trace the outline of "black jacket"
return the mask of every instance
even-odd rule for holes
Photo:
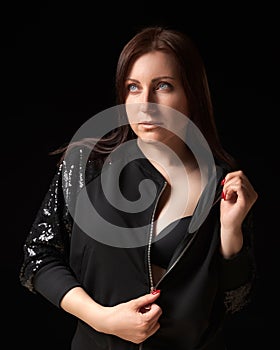
[[[149,270],[151,256],[150,245],[151,225],[158,198],[165,185],[165,180],[134,144],[123,158],[111,156],[105,163],[102,169],[96,162],[88,160],[89,152],[83,147],[74,149],[66,158],[57,171],[33,224],[24,246],[24,259],[20,274],[21,283],[31,291],[40,293],[58,307],[63,296],[73,287],[81,285],[95,301],[106,306],[112,306],[133,299],[150,292],[152,287],[162,290],[157,302],[164,310],[160,320],[161,328],[141,345],[136,345],[113,336],[99,333],[79,320],[71,349],[88,350],[110,349],[117,350],[135,349],[158,350],[223,349],[221,334],[225,316],[241,309],[249,301],[254,273],[254,261],[250,243],[250,231],[244,223],[244,246],[241,252],[232,259],[223,259],[219,252],[220,239],[219,200],[221,193],[220,182],[228,170],[217,164],[194,212],[192,224],[174,253],[166,273],[159,283],[154,287]]]

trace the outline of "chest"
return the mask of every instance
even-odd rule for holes
[[[194,215],[193,214],[196,207],[202,192],[202,187],[199,172],[194,172],[187,176],[184,174],[178,174],[171,183],[167,182],[165,187],[162,192],[159,198],[156,209],[154,228],[156,235],[160,233],[162,230],[173,222],[183,217]]]

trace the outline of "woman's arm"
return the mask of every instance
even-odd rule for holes
[[[257,199],[258,195],[247,178],[242,171],[235,171],[227,174],[223,182],[223,196],[220,207],[221,237],[221,253],[226,258],[230,258],[239,252],[243,246],[243,238],[242,225],[248,213]]]
[[[41,294],[58,307],[62,297],[67,291],[76,286],[80,285],[70,268],[69,263],[69,254],[71,231],[72,233],[73,220],[68,206],[73,207],[77,196],[77,191],[81,188],[77,184],[84,182],[81,172],[81,161],[83,154],[80,149],[76,149],[69,158],[69,161],[65,161],[60,164],[52,180],[25,241],[23,248],[24,255],[19,277],[22,285],[27,288],[32,292]]]
[[[136,299],[110,307],[104,307],[97,303],[80,287],[75,287],[68,292],[62,299],[60,306],[67,312],[75,316],[86,323],[91,327],[100,332],[114,335],[137,344],[141,343],[157,331],[160,326],[158,320],[162,312],[160,307],[155,302],[160,294],[159,291],[149,294],[144,295]],[[146,309],[146,312],[141,311]]]
[[[68,160],[60,165],[52,181],[24,244],[24,257],[20,272],[20,282],[31,291],[40,294],[54,304],[83,321],[96,330],[108,334],[112,334],[135,343],[140,343],[156,332],[159,327],[158,320],[162,312],[159,306],[155,302],[160,293],[145,295],[133,300],[111,307],[101,306],[90,297],[82,287],[70,268],[69,259],[70,240],[73,222],[69,207],[74,207],[77,193],[84,182],[81,171],[83,152],[78,148]],[[95,171],[89,169],[93,177]]]
[[[220,229],[221,243],[220,247],[221,255],[221,259],[222,287],[225,293],[225,305],[228,312],[233,313],[242,309],[250,300],[254,280],[256,276],[256,264],[254,255],[253,238],[252,213],[252,208],[258,196],[254,189],[247,178],[242,171],[235,171],[227,174],[223,182],[223,190],[222,199],[220,205]]]

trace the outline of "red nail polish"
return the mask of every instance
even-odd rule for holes
[[[152,294],[156,294],[160,293],[160,290],[159,289],[155,289],[150,293]]]
[[[221,194],[222,198],[222,199],[226,200],[226,196],[224,192],[222,190],[222,196]]]
[[[223,186],[225,182],[225,180],[224,178],[221,182],[221,186]]]

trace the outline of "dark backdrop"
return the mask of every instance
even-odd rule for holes
[[[39,3],[31,4],[23,3],[3,5],[2,12],[2,100],[2,214],[2,252],[1,257],[3,318],[5,327],[3,334],[12,348],[15,343],[22,348],[37,349],[68,349],[74,326],[74,320],[41,298],[30,293],[19,284],[18,273],[22,258],[22,246],[54,171],[57,159],[48,155],[50,151],[70,140],[77,129],[93,115],[114,105],[114,74],[118,55],[123,45],[140,26],[148,24],[166,24],[186,31],[195,41],[204,59],[209,79],[218,127],[224,146],[237,157],[260,195],[255,207],[255,244],[258,269],[257,287],[252,303],[227,326],[228,350],[261,348],[273,339],[272,315],[277,317],[278,292],[276,294],[279,230],[276,220],[280,208],[277,196],[279,177],[276,167],[279,160],[277,141],[277,122],[279,118],[279,53],[277,12],[270,4],[246,6],[231,3],[228,7],[198,4],[190,6],[188,2],[167,4],[155,3],[156,10],[151,8],[151,4],[131,3],[122,8],[119,3],[101,10],[99,6]]]

